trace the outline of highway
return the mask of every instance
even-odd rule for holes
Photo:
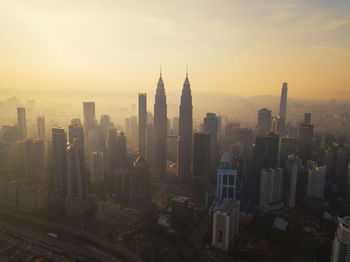
[[[133,262],[142,262],[144,261],[140,258],[133,252],[124,247],[119,244],[112,244],[102,239],[97,236],[87,232],[74,228],[61,224],[35,217],[22,212],[17,211],[6,208],[0,207],[0,213],[6,214],[14,217],[32,222],[41,225],[53,228],[64,232],[90,241],[96,244],[96,247],[102,247],[102,249],[113,257],[119,259],[114,261]]]
[[[89,250],[89,249],[79,247],[66,242],[65,242],[42,235],[32,231],[25,228],[16,226],[1,222],[0,225],[9,232],[14,233],[20,236],[24,236],[23,240],[28,239],[33,240],[40,244],[46,245],[52,247],[70,254],[72,253],[86,259],[87,261],[91,260],[96,261],[111,261],[120,262],[120,260],[115,259],[107,257],[99,252]]]

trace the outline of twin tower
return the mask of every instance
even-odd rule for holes
[[[189,179],[191,176],[192,154],[192,134],[193,124],[192,113],[193,109],[192,102],[192,98],[189,79],[188,78],[188,73],[186,73],[186,77],[183,86],[179,114],[179,128],[177,160],[177,174],[180,179],[185,180]],[[160,73],[160,77],[158,81],[155,98],[154,111],[154,158],[153,173],[156,178],[163,179],[167,172],[167,111],[166,96],[162,77],[162,73]]]

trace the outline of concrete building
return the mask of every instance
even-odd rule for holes
[[[313,126],[311,123],[311,114],[309,117],[309,114],[305,114],[305,118],[303,123],[301,123],[299,127],[298,148],[298,154],[299,156],[302,160],[305,166],[308,160],[312,160],[312,148],[313,130]]]
[[[44,141],[45,141],[45,117],[43,116],[39,116],[37,119],[37,126],[38,134],[38,138]]]
[[[217,160],[217,156],[218,130],[218,119],[215,113],[207,113],[205,119],[204,117],[203,126],[203,130],[204,132],[208,132],[210,135],[210,180],[215,182],[216,178]]]
[[[234,241],[238,238],[239,228],[239,223],[240,203],[241,202],[229,199],[224,199],[218,208],[215,209],[213,220],[212,247],[219,248],[225,251],[228,251],[230,247],[234,244]]]
[[[258,111],[257,131],[258,136],[259,135],[263,135],[267,133],[271,132],[272,123],[272,119],[271,110],[266,109],[268,108],[263,108]]]
[[[92,152],[91,155],[91,183],[93,184],[100,181],[104,180],[104,156],[103,152]]]
[[[318,167],[315,161],[308,161],[307,163],[308,173],[307,194],[310,197],[323,198],[324,194],[325,181],[326,175],[326,166]]]
[[[192,198],[194,203],[197,208],[201,209],[205,209],[208,207],[209,199],[209,191],[210,163],[210,141],[211,137],[209,132],[200,132],[194,133],[193,142],[193,173],[192,194]]]
[[[138,150],[140,155],[144,158],[146,157],[146,131],[147,111],[147,94],[145,93],[139,93],[138,100],[139,111],[138,118],[139,122],[138,123],[138,143],[139,147]]]
[[[171,213],[170,215],[171,225],[175,227],[184,228],[188,227],[193,221],[194,209],[194,205],[190,198],[183,196],[175,196],[171,201]]]
[[[282,200],[283,192],[283,170],[279,168],[272,168],[268,169],[262,168],[261,171],[260,184],[260,188],[259,203],[265,210],[270,211],[282,208],[284,204]]]
[[[288,156],[297,153],[297,145],[298,143],[297,138],[291,137],[281,137],[280,142],[280,166],[283,168],[285,168],[286,163],[288,160]]]
[[[17,110],[17,140],[25,140],[27,137],[27,133],[26,116],[26,112],[25,108],[21,107],[18,107]]]
[[[296,187],[297,183],[298,169],[300,162],[297,156],[295,155],[289,155],[286,163],[285,174],[285,195],[284,193],[285,199],[285,203],[287,207],[295,207]]]
[[[332,249],[331,262],[349,262],[350,260],[350,216],[347,216],[342,218],[338,218],[338,226],[333,243]]]

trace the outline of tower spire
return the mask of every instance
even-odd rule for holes
[[[162,65],[160,65],[160,77],[162,77]]]
[[[188,77],[188,65],[187,63],[186,73],[186,77]]]

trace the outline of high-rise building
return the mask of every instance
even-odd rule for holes
[[[76,138],[79,143],[82,143],[81,147],[82,145],[84,148],[84,131],[82,126],[80,125],[82,124],[74,123],[72,121],[68,128],[69,134],[69,145],[70,143],[71,145]]]
[[[291,137],[282,137],[280,140],[280,166],[284,169],[289,155],[296,154],[297,152],[297,145],[298,143],[297,138]]]
[[[301,158],[304,165],[306,164],[308,160],[312,160],[312,149],[313,129],[313,124],[309,123],[311,122],[311,115],[305,114],[305,118],[303,123],[301,123],[299,127],[298,148],[298,154],[300,158]]]
[[[75,139],[72,144],[69,145],[67,152],[68,167],[67,178],[67,195],[65,201],[65,206],[68,212],[73,213],[83,213],[88,207],[87,186],[85,165],[84,156],[84,151],[77,139]]]
[[[154,132],[154,128],[153,124],[149,123],[148,125],[147,123],[146,140],[146,161],[148,164],[150,168],[151,174],[154,175],[154,170],[155,158],[154,160],[155,154],[155,143]]]
[[[286,82],[284,82],[282,86],[280,102],[279,118],[278,119],[277,128],[278,134],[284,135],[285,129],[286,118],[287,102],[288,83]]]
[[[27,136],[26,118],[26,112],[25,108],[21,107],[18,107],[17,110],[17,125],[18,131],[17,140],[25,140]]]
[[[103,149],[103,152],[106,152],[107,148],[106,149],[106,144],[107,138],[108,128],[113,126],[113,123],[112,123],[109,115],[103,114],[101,116],[98,129],[99,143],[100,144],[102,149]]]
[[[116,171],[117,169],[117,133],[116,128],[112,127],[109,127],[107,133],[107,152],[109,172],[111,173]]]
[[[296,187],[297,183],[298,169],[299,165],[299,161],[298,157],[294,154],[292,154],[288,156],[285,167],[285,195],[284,193],[285,199],[285,203],[287,207],[295,207]]]
[[[85,129],[90,129],[88,128],[92,127],[90,126],[95,124],[95,102],[83,102],[83,109],[84,121],[84,125]]]
[[[104,178],[104,156],[103,152],[92,152],[91,155],[91,183],[93,184],[97,182],[102,181]]]
[[[151,205],[152,201],[151,188],[151,179],[149,171],[149,167],[143,157],[139,155],[133,164],[133,171],[131,175],[130,188],[130,200],[131,204],[138,208],[143,209],[148,209]]]
[[[138,128],[138,135],[139,153],[144,159],[146,156],[146,135],[147,107],[147,94],[145,93],[139,93],[138,99],[139,107],[139,112],[138,121],[139,119]]]
[[[43,140],[42,140],[39,139],[34,142],[34,165],[35,173],[34,171],[35,176],[39,177],[41,180],[45,180],[46,179],[45,164],[45,146]]]
[[[178,136],[179,134],[179,117],[173,117],[172,120],[172,128],[173,132],[172,135],[174,135]]]
[[[256,140],[253,154],[252,171],[252,175],[250,178],[249,185],[251,197],[252,199],[257,200],[259,199],[259,189],[261,173],[261,168],[267,168],[265,169],[273,168],[277,167],[278,162],[279,142],[279,136],[273,133],[269,133],[264,135],[256,137]]]
[[[182,91],[179,116],[180,114],[179,123],[178,150],[177,169],[177,175],[180,179],[187,180],[191,178],[192,154],[192,127],[193,123],[192,116],[192,99],[189,79],[188,78],[188,74],[186,74],[186,78],[184,82]]]
[[[210,135],[210,180],[215,181],[216,179],[217,159],[217,152],[218,132],[218,121],[217,117],[215,113],[207,113],[203,123],[203,129],[204,131],[209,133]]]
[[[52,155],[53,175],[51,183],[52,188],[53,189],[49,191],[52,192],[53,199],[53,205],[56,207],[62,207],[64,204],[64,198],[66,195],[67,186],[66,188],[67,180],[67,155],[66,151],[67,147],[67,137],[66,133],[63,128],[55,127],[57,128],[52,128]]]
[[[239,230],[239,220],[240,206],[240,202],[235,200],[229,199],[224,199],[221,203],[219,207],[217,207],[214,213],[213,220],[212,246],[226,251],[232,246],[234,241],[238,238]]]
[[[259,135],[263,135],[267,133],[271,132],[272,122],[271,110],[266,109],[268,108],[263,108],[258,111],[258,117],[257,128],[257,132]]]
[[[236,200],[236,189],[237,171],[235,168],[225,167],[227,166],[222,166],[217,169],[217,185],[216,198],[218,202],[221,202],[223,198],[228,198],[234,200]]]
[[[167,170],[167,111],[166,96],[164,86],[164,84],[161,73],[158,81],[155,98],[154,111],[154,128],[155,150],[155,156],[154,160],[155,160],[154,168],[153,172],[156,178],[161,179],[165,177]]]
[[[350,216],[347,216],[342,218],[338,218],[338,226],[333,243],[331,259],[331,262],[349,262],[350,260]]]
[[[124,132],[117,131],[116,144],[116,156],[117,168],[125,168],[128,166],[127,157],[127,143],[126,138]]]
[[[307,194],[310,197],[323,198],[324,192],[325,182],[326,172],[326,168],[325,166],[319,167],[317,166],[316,162],[309,160],[307,163],[308,173]]]
[[[35,168],[35,153],[33,139],[26,139],[24,148],[25,148],[24,156],[25,162],[25,175],[28,176],[34,176]]]
[[[38,134],[38,138],[44,141],[45,141],[45,117],[43,116],[39,116],[37,119],[37,124]]]
[[[283,170],[280,168],[270,168],[268,169],[262,168],[261,171],[260,183],[259,202],[262,207],[269,211],[272,210],[279,209],[284,206],[282,200],[283,192]]]
[[[192,194],[192,198],[194,203],[197,208],[201,209],[205,209],[208,207],[209,199],[209,193],[210,165],[210,141],[211,137],[209,132],[200,132],[194,133],[193,140],[193,173]]]

